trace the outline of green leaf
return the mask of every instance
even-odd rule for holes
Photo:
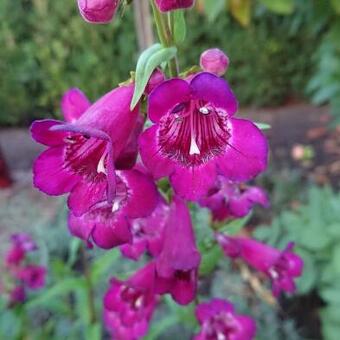
[[[231,13],[236,20],[243,26],[245,27],[249,26],[251,17],[251,0],[230,0],[229,3]]]
[[[101,256],[96,259],[93,263],[91,269],[91,277],[93,281],[94,285],[95,284],[99,281],[100,281],[103,276],[109,269],[111,267],[117,262],[120,256],[120,254],[118,250],[117,249],[113,249],[104,253],[105,254]]]
[[[135,78],[135,89],[133,97],[131,102],[130,109],[133,110],[142,96],[144,92],[146,86],[152,73],[157,67],[163,63],[168,61],[176,55],[177,51],[177,47],[163,47],[159,44],[155,44],[143,52],[140,57],[137,63]]]
[[[85,284],[85,281],[81,278],[68,278],[61,282],[60,282],[43,292],[36,298],[27,303],[26,306],[28,308],[33,308],[42,305],[48,305],[49,301],[53,299],[67,294],[75,290],[80,289],[78,288]]]
[[[218,15],[219,14],[223,11],[225,6],[226,2],[225,0],[204,0],[204,9],[209,21],[211,22],[215,20]]]
[[[101,326],[99,323],[95,323],[88,326],[87,329],[85,337],[86,340],[98,340],[102,339],[101,332]]]
[[[223,232],[227,233],[229,235],[234,235],[239,233],[241,229],[245,226],[250,219],[252,215],[252,213],[251,213],[246,216],[242,218],[233,220],[221,228],[220,231]]]
[[[219,261],[223,256],[221,248],[217,245],[214,245],[211,249],[203,251],[202,254],[202,259],[199,270],[200,275],[205,276],[209,274],[214,270],[217,265]]]
[[[67,265],[70,267],[72,267],[77,259],[77,257],[78,251],[82,243],[82,242],[80,239],[76,238],[72,238],[70,243],[69,250],[69,256],[67,261]]]
[[[340,0],[331,0],[331,2],[332,6],[337,14],[340,14]]]
[[[165,332],[170,327],[178,324],[178,318],[176,314],[170,314],[170,315],[164,318],[157,322],[153,322],[147,336],[142,339],[147,340],[155,340],[159,339],[161,334]]]
[[[266,123],[254,122],[255,125],[261,130],[266,130],[271,129],[271,125]]]
[[[184,11],[182,10],[178,10],[173,12],[174,20],[174,39],[176,44],[180,44],[181,43],[185,40],[186,34],[186,25]]]
[[[295,0],[259,0],[262,4],[266,6],[271,11],[276,13],[285,15],[290,14],[293,12],[295,6],[294,1]]]

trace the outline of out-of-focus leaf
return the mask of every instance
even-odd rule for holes
[[[251,0],[229,0],[229,5],[230,11],[233,16],[242,26],[246,27],[250,24],[251,14],[251,4],[252,6]]]
[[[26,305],[27,308],[32,308],[36,307],[40,305],[48,306],[50,300],[67,294],[78,289],[80,287],[86,283],[82,278],[68,278],[47,289],[34,299],[28,302]]]
[[[337,14],[340,14],[340,0],[331,0],[331,3],[333,7]]]
[[[182,43],[185,39],[186,35],[186,25],[184,11],[182,10],[178,10],[173,12],[174,18],[174,39],[176,44]]]
[[[199,274],[203,276],[205,276],[211,273],[216,267],[219,261],[223,256],[222,250],[221,249],[218,245],[214,245],[211,249],[203,251],[202,254],[202,258],[199,270]]]
[[[271,125],[266,123],[254,122],[255,125],[261,130],[266,130],[271,129]]]
[[[83,242],[79,239],[75,237],[71,239],[70,243],[69,252],[69,256],[67,261],[67,265],[70,267],[72,267],[77,259],[77,257],[78,251],[82,243]]]
[[[220,229],[221,232],[224,232],[230,235],[234,235],[239,233],[243,227],[245,227],[247,223],[250,219],[252,215],[252,213],[249,213],[249,214],[242,218],[233,220],[229,222]]]
[[[99,323],[95,323],[88,326],[87,329],[85,336],[86,340],[98,340],[102,339],[101,329],[101,325]]]
[[[93,262],[91,272],[91,277],[93,281],[94,285],[95,284],[99,281],[100,281],[103,276],[109,269],[111,267],[118,261],[120,254],[118,250],[117,249],[113,249],[104,253],[103,255],[99,257]]]
[[[209,21],[214,21],[218,15],[219,14],[223,11],[225,10],[226,4],[226,0],[204,0],[204,10],[207,16]]]
[[[270,10],[276,13],[285,15],[290,14],[293,12],[295,6],[294,1],[295,0],[258,0],[262,3]]]

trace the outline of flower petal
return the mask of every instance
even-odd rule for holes
[[[128,222],[125,218],[120,216],[115,218],[110,218],[104,221],[99,221],[96,223],[92,232],[92,237],[97,246],[104,249],[108,249],[131,242],[132,237]]]
[[[198,166],[190,168],[186,168],[181,166],[176,166],[174,173],[170,177],[170,181],[176,193],[184,199],[189,200],[196,201],[203,197],[207,195],[208,191],[214,186],[217,174],[216,173],[216,166],[214,162],[211,162]]]
[[[129,170],[127,171],[123,171],[117,172],[118,176],[125,182],[126,182],[129,189],[129,197],[127,203],[128,204],[124,207],[124,211],[129,218],[145,217],[150,215],[155,208],[160,198],[156,187],[154,183],[150,177],[138,171],[134,170]]]
[[[220,156],[217,162],[219,173],[233,181],[245,181],[253,178],[266,169],[268,158],[268,146],[267,139],[259,129],[250,121],[242,119],[235,119],[230,119],[231,131],[231,137],[229,141],[224,154]]]
[[[152,91],[149,97],[148,112],[149,118],[155,123],[159,122],[160,118],[177,105],[187,101],[190,99],[190,88],[188,83],[181,79],[175,78],[166,81],[161,84]]]
[[[160,153],[160,147],[157,143],[157,135],[158,127],[159,126],[155,125],[143,132],[139,139],[140,151],[141,157],[144,164],[152,174],[155,179],[159,179],[166,176],[170,175],[173,171],[175,166],[175,162],[167,158],[163,157]]]
[[[90,102],[82,91],[77,88],[72,88],[67,91],[63,96],[61,102],[61,109],[63,113],[64,117],[67,122],[71,122],[76,120],[91,106]]]
[[[79,176],[70,172],[64,168],[63,151],[63,147],[54,147],[49,149],[45,151],[35,160],[33,168],[33,182],[35,187],[47,194],[52,195],[61,195],[70,192],[80,179]]]
[[[58,120],[46,119],[43,120],[37,120],[33,122],[30,128],[31,135],[33,139],[37,142],[47,146],[55,146],[62,145],[64,139],[67,135],[67,133],[63,131],[50,131],[51,126],[61,125],[64,123]]]
[[[195,76],[192,80],[190,84],[192,95],[197,99],[204,100],[212,104],[218,108],[225,109],[229,116],[231,116],[237,111],[238,107],[238,103],[236,98],[234,94],[228,84],[225,80],[207,72],[202,72]]]
[[[106,199],[107,181],[105,176],[103,174],[103,180],[93,181],[86,181],[84,180],[78,183],[73,189],[68,198],[68,206],[69,208],[75,216],[80,216],[87,212],[91,207],[95,205],[98,201],[102,201]]]

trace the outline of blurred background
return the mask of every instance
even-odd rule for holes
[[[269,192],[272,205],[270,210],[257,209],[249,220],[243,221],[257,238],[282,248],[289,240],[295,240],[297,252],[305,259],[305,273],[298,283],[299,291],[293,298],[284,298],[278,307],[270,299],[249,297],[249,284],[240,271],[225,260],[218,264],[208,283],[201,289],[210,296],[229,296],[238,306],[239,310],[256,316],[259,326],[258,339],[315,339],[338,340],[340,336],[340,198],[339,190],[340,160],[340,0],[200,0],[187,14],[187,38],[179,53],[181,70],[198,63],[201,52],[208,48],[219,47],[228,54],[231,64],[226,76],[240,102],[240,114],[272,126],[266,133],[271,144],[270,169],[256,181]],[[49,268],[48,284],[43,293],[33,297],[28,307],[28,327],[35,330],[24,339],[90,339],[96,330],[86,331],[87,316],[81,315],[85,297],[77,280],[82,270],[76,259],[81,243],[70,238],[67,230],[64,198],[51,199],[31,187],[31,165],[41,148],[30,140],[28,129],[30,123],[37,118],[60,117],[60,97],[69,87],[78,87],[94,100],[129,77],[129,72],[133,71],[139,52],[134,14],[130,6],[121,10],[111,25],[99,26],[86,24],[79,15],[75,0],[0,0],[0,255],[6,250],[9,233],[23,231],[31,232],[39,242],[39,260]],[[148,339],[172,339],[179,331],[189,339],[193,326],[189,311],[179,311],[170,302],[157,315],[159,322]],[[97,307],[100,312],[100,299],[108,277],[125,269],[115,250],[108,256],[96,250],[91,256],[98,293]],[[0,339],[16,339],[18,326],[23,321],[10,311],[2,312],[0,303]],[[208,222],[207,211],[195,212],[197,229]],[[175,316],[170,319],[167,309],[171,310]]]

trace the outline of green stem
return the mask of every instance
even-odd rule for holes
[[[162,45],[166,47],[169,47],[174,45],[173,36],[173,31],[167,20],[168,18],[158,10],[155,4],[155,0],[150,0],[151,4],[155,21],[156,26],[159,39]],[[175,78],[178,74],[178,70],[176,58],[172,58],[168,63],[170,76]]]
[[[94,290],[89,267],[89,264],[86,251],[83,245],[80,248],[81,256],[85,278],[87,286],[88,300],[88,304],[90,320],[90,324],[95,324],[97,320],[96,316],[95,303],[95,297]]]

